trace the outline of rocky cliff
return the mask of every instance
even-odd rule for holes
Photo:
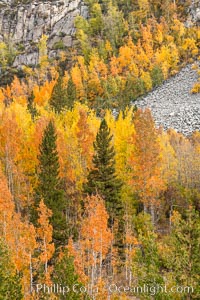
[[[88,10],[83,0],[59,0],[47,1],[37,0],[33,1],[29,0],[0,0],[0,41],[8,41],[16,46],[18,53],[14,62],[14,66],[28,65],[33,66],[37,65],[38,61],[38,50],[37,45],[43,33],[48,36],[48,51],[49,57],[55,57],[60,48],[71,47],[75,41],[75,35],[74,20],[77,15],[81,15],[86,18],[88,14]],[[186,22],[186,26],[190,26],[195,22],[200,22],[200,0],[191,0],[191,8],[190,6],[188,21]]]
[[[59,48],[69,47],[73,46],[75,34],[74,20],[77,15],[81,15],[87,17],[88,12],[87,7],[82,0],[66,0],[44,1],[31,1],[28,3],[23,3],[23,1],[18,2],[14,0],[0,0],[0,41],[8,40],[20,50],[20,54],[17,55],[14,62],[14,66],[26,65],[35,66],[38,62],[38,50],[37,45],[43,33],[48,36],[48,45],[49,57],[55,57]]]

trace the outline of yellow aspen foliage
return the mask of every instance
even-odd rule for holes
[[[194,94],[200,93],[200,82],[197,82],[197,84],[196,82],[191,90],[191,93]]]
[[[76,190],[80,191],[83,183],[86,179],[86,174],[87,170],[91,165],[91,158],[93,154],[93,144],[99,124],[99,120],[96,118],[94,113],[88,109],[88,107],[79,103],[75,103],[74,107],[72,111],[66,111],[56,122],[58,129],[58,149],[60,161],[61,173],[61,177],[64,177],[66,180],[68,192],[69,194],[73,194]]]
[[[152,80],[149,72],[146,72],[142,71],[141,74],[140,78],[143,80],[145,87],[146,91],[150,91],[152,88]]]
[[[196,44],[196,40],[195,42],[194,38],[188,38],[184,39],[184,41],[182,45],[183,52],[183,56],[187,58],[192,54],[194,56],[196,56],[198,53],[198,48]]]
[[[188,188],[191,187],[198,186],[198,175],[197,176],[194,174],[198,174],[199,163],[199,161],[197,153],[196,146],[194,146],[188,138],[179,133],[178,133],[174,130],[170,129],[168,132],[170,142],[176,154],[177,162],[178,183]]]
[[[158,28],[162,26],[158,26],[161,24],[158,24],[157,27],[157,31],[154,37],[156,42],[160,45],[162,44],[164,38],[163,35],[162,28]]]
[[[150,8],[149,5],[149,0],[138,0],[138,3],[140,11],[144,12],[144,16],[146,17],[148,13]]]
[[[196,82],[191,90],[191,93],[196,94],[196,93],[200,93],[200,67],[199,69],[198,65],[193,65],[193,69],[196,69],[197,71],[198,77],[198,81]],[[200,63],[200,56],[198,59]]]
[[[171,29],[173,32],[173,36],[174,34],[176,38],[179,42],[179,43],[181,42],[181,38],[184,36],[185,32],[185,27],[183,23],[177,18],[177,15],[175,15],[173,21],[173,26],[172,24]]]
[[[88,97],[89,99],[93,99],[96,95],[102,96],[104,91],[103,89],[103,85],[102,81],[106,81],[107,77],[107,68],[103,61],[99,58],[98,53],[97,53],[94,51],[91,55],[88,67]]]
[[[178,176],[177,167],[178,164],[175,151],[171,145],[170,142],[169,135],[163,131],[159,134],[159,140],[161,152],[161,166],[162,172],[161,170],[162,176],[162,177],[166,183],[171,183],[176,182]]]
[[[170,69],[174,70],[177,66],[179,61],[179,55],[178,51],[176,47],[172,42],[171,44],[167,46],[162,46],[159,51],[158,49],[155,55],[156,63],[161,67],[165,79],[168,78],[170,70]]]
[[[119,59],[119,65],[121,68],[121,72],[125,71],[123,69],[124,67],[128,68],[129,64],[131,63],[133,58],[134,58],[134,54],[133,50],[128,46],[126,45],[122,47],[121,47],[119,51],[119,56],[118,61]]]
[[[42,35],[42,36],[39,42],[39,62],[41,70],[45,70],[47,68],[48,64],[47,47],[47,41],[48,37],[46,35]]]
[[[107,57],[111,57],[113,52],[113,49],[110,42],[107,40],[106,40],[105,44],[105,48],[107,55]]]
[[[148,70],[150,66],[150,60],[146,53],[145,52],[141,44],[141,40],[139,40],[137,44],[137,50],[136,59],[136,63],[140,66],[140,70]]]
[[[132,168],[133,176],[131,183],[134,190],[139,194],[140,198],[144,205],[144,209],[151,209],[152,222],[154,223],[155,208],[159,206],[159,193],[165,189],[165,184],[161,176],[161,170],[160,163],[161,159],[160,154],[160,147],[158,139],[158,133],[155,126],[150,110],[146,109],[143,111],[139,109],[135,114],[134,121],[135,130],[134,139],[134,144],[135,148],[131,156],[130,160],[130,164]]]
[[[111,113],[107,110],[105,118],[113,136],[113,143],[115,151],[116,167],[116,172],[119,178],[123,184],[121,191],[121,197],[123,202],[127,207],[132,201],[132,191],[131,187],[129,183],[132,177],[132,173],[129,162],[132,154],[134,150],[133,138],[132,138],[135,132],[134,126],[132,118],[133,118],[133,109],[127,110],[123,113],[121,111],[116,121]]]

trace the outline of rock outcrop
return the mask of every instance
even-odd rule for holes
[[[14,67],[25,65],[34,66],[38,64],[38,52],[37,45],[43,33],[48,36],[48,54],[51,58],[56,57],[60,49],[73,46],[75,42],[75,35],[74,20],[77,15],[81,15],[87,19],[88,13],[88,9],[83,0],[48,0],[44,1],[40,0],[0,0],[0,41],[8,41],[16,47],[19,52],[14,62]],[[186,26],[190,26],[196,22],[200,21],[200,0],[191,0],[191,8],[190,6],[188,21],[186,22]]]
[[[38,50],[37,45],[43,33],[48,36],[48,42],[47,44],[49,57],[55,57],[60,48],[69,47],[73,46],[75,39],[75,35],[74,20],[76,16],[81,15],[87,18],[88,11],[87,7],[82,0],[66,0],[44,1],[30,1],[30,3],[23,3],[23,1],[18,2],[14,0],[0,0],[0,41],[9,40],[12,44],[21,49],[20,54],[16,58],[14,62],[14,66],[26,65],[35,66],[38,62]]]
[[[155,120],[157,126],[162,126],[164,129],[173,128],[179,132],[181,132],[186,135],[190,134],[196,130],[200,130],[200,94],[191,94],[190,92],[195,82],[197,82],[198,76],[196,71],[192,69],[192,65],[188,65],[188,66],[184,68],[175,76],[164,82],[162,86],[159,87],[150,93],[146,96],[136,101],[134,104],[141,108],[149,107],[151,110]]]

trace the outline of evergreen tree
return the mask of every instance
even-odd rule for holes
[[[122,205],[120,197],[120,192],[122,184],[116,175],[115,168],[115,153],[114,148],[111,144],[112,136],[109,129],[105,119],[103,119],[96,137],[96,141],[94,143],[94,147],[95,153],[93,157],[93,162],[94,168],[89,173],[87,180],[87,182],[84,187],[84,191],[90,195],[99,194],[105,201],[107,210],[110,216],[109,221],[109,226],[113,225],[115,218],[121,214],[122,210]]]
[[[113,229],[115,233],[115,245],[117,246],[119,254],[122,258],[123,254],[123,235],[124,231],[123,210],[123,206],[121,200],[120,193],[122,185],[121,181],[117,178],[115,170],[115,153],[114,148],[111,143],[113,137],[110,133],[110,130],[104,118],[102,121],[94,143],[94,148],[95,152],[93,157],[93,161],[94,169],[91,170],[88,175],[87,182],[84,187],[84,192],[90,195],[94,195],[98,194],[105,200],[106,208],[109,215],[108,223],[108,227]]]
[[[69,79],[68,85],[67,89],[66,87],[64,87],[63,81],[63,77],[60,72],[57,82],[54,87],[53,90],[50,101],[50,106],[54,109],[56,113],[60,113],[64,108],[70,108],[73,106],[74,96],[74,92],[73,85],[72,81]],[[69,98],[68,96],[69,93]]]
[[[70,109],[73,108],[73,105],[76,99],[76,87],[72,80],[71,76],[68,81],[67,89],[68,103],[67,107]]]
[[[195,211],[193,207],[189,207],[189,208],[184,214],[184,218],[178,211],[174,211],[172,218],[172,231],[170,235],[164,240],[164,244],[166,249],[162,253],[164,263],[166,268],[170,269],[170,279],[174,281],[173,284],[179,286],[192,287],[194,292],[190,291],[190,296],[186,289],[182,295],[183,299],[200,299],[200,262],[199,258],[200,244],[200,216],[198,211]]]
[[[39,164],[38,183],[35,199],[36,199],[36,207],[38,207],[40,200],[43,199],[45,204],[52,212],[52,216],[50,220],[53,227],[53,240],[56,245],[64,244],[67,239],[67,227],[65,213],[66,207],[66,203],[64,197],[64,192],[61,188],[61,182],[59,176],[59,162],[58,153],[56,147],[56,140],[57,138],[54,125],[51,120],[44,131],[42,142],[40,146]],[[34,211],[37,216],[36,208]]]
[[[37,110],[34,103],[34,95],[32,90],[30,97],[29,95],[28,100],[27,108],[31,115],[33,121],[35,118],[38,114]]]
[[[140,299],[149,299],[162,300],[173,299],[170,296],[164,293],[164,288],[165,282],[161,272],[162,266],[162,261],[159,252],[157,239],[158,237],[154,230],[154,226],[152,225],[151,218],[148,214],[144,213],[140,213],[138,216],[134,217],[135,232],[137,233],[137,238],[138,242],[134,245],[135,249],[135,252],[133,256],[132,267],[132,274],[133,278],[137,279],[137,285],[143,287],[145,284],[148,288],[146,292],[140,294]],[[161,288],[157,288],[159,285]]]
[[[15,273],[14,271],[14,267],[11,262],[10,259],[8,250],[3,240],[0,240],[0,300],[19,300],[23,299],[22,292],[22,287],[20,281],[20,276]]]
[[[61,254],[63,258],[59,259],[59,257],[55,263],[55,266],[53,274],[53,283],[58,284],[62,283],[62,286],[66,286],[70,288],[69,292],[64,295],[61,294],[59,299],[65,299],[76,300],[83,299],[83,294],[81,295],[80,289],[83,285],[79,282],[78,277],[79,276],[75,273],[74,262],[73,257],[69,256],[68,251],[65,249],[64,253]],[[85,293],[84,298],[85,300],[89,299]],[[75,292],[73,291],[73,287],[75,288]]]

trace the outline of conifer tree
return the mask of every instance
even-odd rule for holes
[[[50,106],[54,109],[56,113],[60,113],[64,108],[70,106],[69,104],[68,97],[67,89],[68,88],[64,87],[63,81],[63,77],[60,72],[57,82],[54,87],[53,90],[50,100]]]
[[[68,99],[67,103],[67,107],[70,109],[72,108],[74,103],[76,99],[76,89],[75,84],[74,84],[72,79],[70,75],[69,81],[68,79],[67,91],[67,95]]]
[[[9,252],[3,240],[0,240],[0,300],[19,300],[23,299],[22,292],[22,287],[20,281],[20,276],[16,274],[15,275],[14,266],[11,262],[10,259]]]
[[[137,241],[134,246],[134,251],[132,263],[132,277],[137,278],[138,286],[143,286],[146,284],[149,288],[145,294],[145,296],[140,299],[152,299],[152,295],[153,295],[155,300],[161,299],[165,300],[169,299],[168,296],[162,293],[162,289],[156,291],[155,295],[152,294],[156,285],[164,286],[164,279],[160,271],[162,268],[162,263],[159,252],[157,239],[158,237],[155,232],[155,227],[152,225],[150,216],[145,213],[141,213],[133,219],[135,227],[135,232],[137,235]]]
[[[162,252],[163,260],[166,268],[170,270],[170,278],[174,280],[174,285],[192,287],[193,289],[192,295],[190,299],[200,299],[200,284],[199,286],[200,278],[200,262],[199,258],[200,242],[200,216],[199,212],[195,210],[191,205],[184,213],[183,217],[178,211],[174,211],[171,219],[172,225],[172,229],[171,233],[164,241],[164,248]],[[182,295],[185,300],[188,296],[188,291],[185,289]]]
[[[31,94],[28,98],[28,101],[27,108],[31,115],[33,122],[38,113],[34,103],[34,95],[32,91]]]
[[[122,205],[120,197],[120,191],[122,185],[120,181],[117,177],[115,171],[115,153],[114,148],[111,144],[112,138],[113,138],[108,127],[107,123],[104,118],[102,121],[94,143],[94,148],[95,152],[93,158],[93,162],[94,168],[89,173],[87,182],[84,187],[85,192],[90,195],[94,195],[98,194],[104,199],[106,204],[106,208],[109,214],[109,226],[112,226],[114,222],[116,217],[120,215],[122,211]]]
[[[62,285],[65,286],[69,287],[69,291],[65,294],[63,295],[61,294],[59,299],[65,299],[76,300],[83,299],[80,289],[83,286],[81,282],[79,282],[78,276],[75,271],[74,264],[74,260],[72,256],[70,256],[67,249],[65,249],[63,253],[61,253],[59,258],[56,260],[53,275],[53,282],[59,285],[62,281]],[[85,293],[84,298],[85,300],[88,299],[86,294]],[[73,288],[74,286],[75,291],[74,293]]]
[[[44,131],[42,142],[40,146],[39,163],[38,181],[38,185],[36,191],[36,207],[40,206],[38,205],[42,198],[45,204],[52,212],[52,216],[50,220],[53,227],[53,240],[56,246],[62,244],[66,242],[67,234],[67,227],[65,215],[66,203],[64,197],[64,192],[61,188],[61,182],[59,176],[59,159],[57,150],[56,145],[56,140],[57,138],[54,125],[51,120]],[[38,215],[37,214],[36,209],[34,214]]]

